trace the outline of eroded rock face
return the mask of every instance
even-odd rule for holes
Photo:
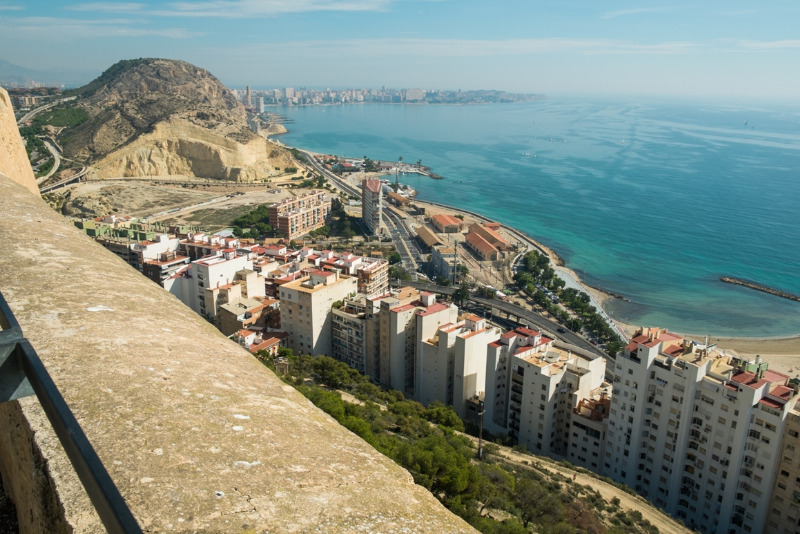
[[[39,189],[18,129],[8,93],[0,86],[0,173],[4,174],[16,182],[25,187],[35,194],[39,196]]]
[[[181,175],[249,182],[263,179],[276,174],[275,169],[293,165],[286,150],[274,146],[252,132],[247,125],[245,108],[222,83],[207,71],[185,62],[165,59],[140,59],[118,62],[92,82],[79,90],[78,104],[86,110],[90,119],[67,133],[62,140],[66,156],[92,165],[94,178]]]
[[[174,119],[156,124],[152,132],[142,135],[124,147],[113,152],[92,165],[94,178],[180,175],[248,182],[253,182],[279,173],[275,168],[284,168],[292,165],[291,158],[287,151],[277,148],[260,137],[253,137],[246,143],[241,143],[183,119]]]

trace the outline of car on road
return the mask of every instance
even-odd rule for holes
[[[558,333],[566,333],[566,330],[562,327],[558,327],[557,330]]]

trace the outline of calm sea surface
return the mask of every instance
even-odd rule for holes
[[[611,300],[606,311],[629,323],[667,327],[679,331],[721,335],[770,336],[800,333],[800,303],[720,282],[721,274],[748,279],[800,295],[800,108],[737,107],[686,103],[624,103],[609,101],[548,101],[535,103],[453,106],[360,105],[277,109],[293,120],[281,140],[289,145],[341,156],[407,161],[426,164],[445,178],[441,181],[408,174],[400,180],[417,188],[420,198],[472,210],[519,229],[556,250],[587,283],[627,297],[631,301]]]

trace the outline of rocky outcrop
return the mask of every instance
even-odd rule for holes
[[[0,86],[0,172],[26,188],[35,194],[39,196],[39,189],[18,129],[8,93]]]
[[[67,156],[92,166],[91,178],[180,175],[248,182],[261,180],[278,174],[276,169],[292,166],[291,157],[285,149],[271,144],[251,131],[247,125],[245,108],[222,83],[207,71],[185,62],[165,59],[141,59],[118,62],[91,83],[76,91],[78,98],[77,104],[86,110],[91,119],[63,133],[62,142]]]
[[[92,178],[181,175],[247,182],[256,181],[279,174],[279,170],[293,165],[290,154],[286,150],[275,146],[257,135],[244,144],[182,119],[174,119],[156,124],[152,132],[142,135],[129,144],[92,164]]]

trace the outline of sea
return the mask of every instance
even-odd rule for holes
[[[800,303],[720,281],[720,275],[741,278],[800,295],[800,106],[757,104],[728,105],[716,102],[563,99],[553,98],[536,102],[470,105],[436,105],[364,104],[278,108],[289,120],[289,132],[280,138],[285,144],[337,156],[423,163],[443,177],[440,181],[414,174],[401,175],[400,181],[416,188],[419,198],[474,211],[520,230],[555,250],[588,284],[625,298],[608,300],[604,308],[613,317],[632,324],[664,327],[680,332],[718,336],[774,337],[800,334]]]

